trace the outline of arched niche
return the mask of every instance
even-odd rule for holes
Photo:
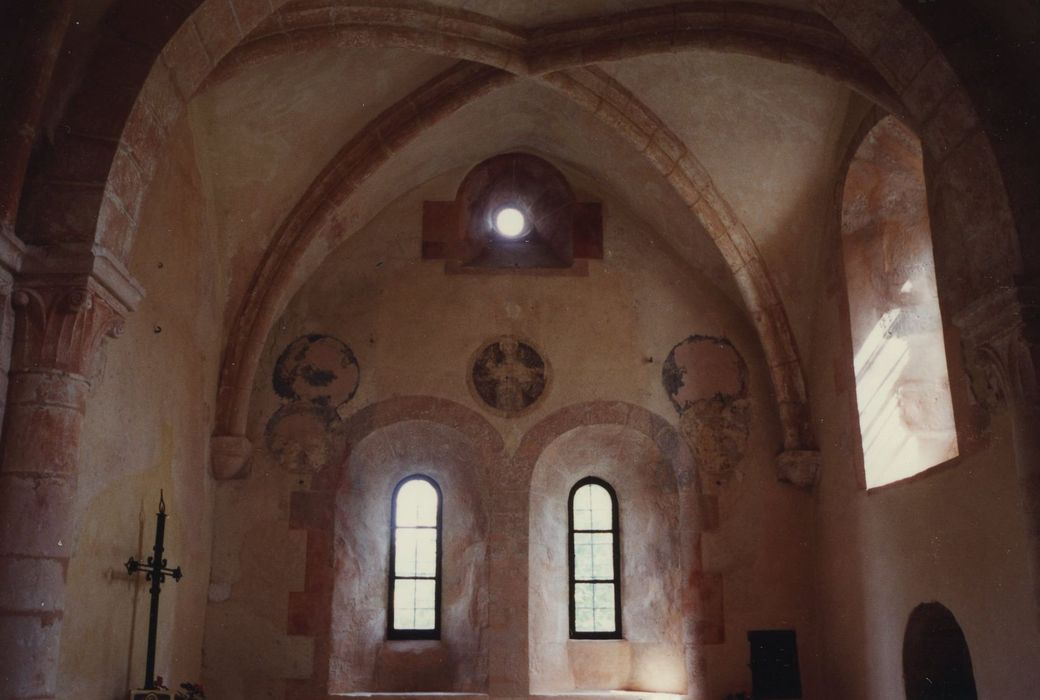
[[[447,259],[452,270],[456,265],[469,269],[570,269],[578,258],[603,258],[601,207],[595,203],[579,203],[565,176],[549,161],[531,154],[515,152],[493,156],[474,165],[459,185],[455,199],[449,202],[426,202],[424,206],[422,253],[424,259]],[[518,230],[510,234],[500,229],[497,216],[510,209],[517,218]]]
[[[842,193],[841,228],[865,482],[868,489],[908,478],[958,455],[958,449],[936,279],[921,143],[915,134],[895,117],[884,117],[866,134],[851,160]]]
[[[629,690],[682,694],[687,692],[686,660],[684,656],[683,583],[687,577],[682,569],[681,498],[673,466],[650,437],[623,425],[592,425],[572,429],[549,443],[537,460],[531,478],[529,532],[529,652],[530,688],[533,695],[567,694],[575,692]],[[575,483],[590,475],[608,482],[618,495],[621,551],[621,601],[623,640],[569,640],[568,496]]]
[[[937,601],[919,605],[912,612],[908,621],[903,644],[903,659],[904,681],[907,700],[976,700],[977,694],[970,654],[964,635],[953,614]]]
[[[463,434],[447,426],[422,420],[407,420],[375,430],[353,446],[335,501],[334,578],[331,606],[329,693],[487,693],[487,568],[488,517],[484,485],[479,475],[484,471],[477,450]],[[413,474],[423,474],[438,483],[442,496],[443,559],[441,605],[441,634],[439,640],[387,640],[387,622],[391,500],[396,485]]]

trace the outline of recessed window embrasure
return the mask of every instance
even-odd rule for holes
[[[527,232],[528,227],[526,218],[523,212],[519,209],[513,206],[506,206],[497,210],[494,216],[494,228],[497,233],[505,238],[512,239],[518,238]]]
[[[393,639],[440,639],[441,538],[442,506],[440,489],[432,479],[422,475],[415,475],[402,480],[395,489],[392,500],[388,621],[388,638]]]
[[[423,260],[447,260],[446,271],[506,269],[576,270],[580,260],[603,259],[602,212],[599,203],[579,203],[565,176],[548,161],[526,153],[505,153],[477,163],[460,183],[452,202],[424,201],[422,251]]]

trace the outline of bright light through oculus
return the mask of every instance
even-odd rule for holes
[[[496,213],[494,222],[497,232],[506,238],[515,238],[521,235],[525,231],[526,221],[524,215],[518,209],[511,207],[504,207]]]

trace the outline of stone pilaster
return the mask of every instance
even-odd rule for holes
[[[957,315],[955,322],[960,329],[965,361],[976,400],[986,412],[1011,411],[1015,457],[1030,550],[1029,564],[1037,607],[1035,620],[1040,626],[1040,429],[1040,291],[1040,287],[1029,282],[996,289],[976,301]]]
[[[75,539],[73,526],[81,430],[86,406],[90,366],[104,337],[119,335],[127,308],[93,277],[48,275],[16,280],[11,298],[15,327],[0,465],[0,696],[7,698],[46,698],[55,696],[67,566]]]

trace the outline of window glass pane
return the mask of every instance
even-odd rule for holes
[[[395,581],[394,602],[394,628],[399,630],[404,629],[411,629],[427,630],[435,628],[436,590],[436,582],[432,580],[420,580],[399,579]]]
[[[593,578],[593,554],[592,533],[574,533],[574,578],[577,580],[585,580]]]
[[[409,580],[396,580],[394,588],[394,629],[414,629],[415,589],[415,581]]]
[[[575,632],[615,632],[614,587],[613,583],[601,584],[575,584]]]
[[[395,608],[394,613],[394,629],[414,629],[414,620],[415,612],[413,608]]]
[[[575,585],[575,632],[588,632],[595,631],[594,618],[594,601],[593,586],[596,584],[583,584],[579,583]]]
[[[612,502],[609,494],[606,489],[601,486],[591,484],[585,488],[590,488],[591,514],[591,529],[611,530],[613,526],[613,515]]]
[[[595,609],[595,618],[594,623],[595,627],[595,631],[602,632],[610,632],[614,631],[614,609],[612,603],[610,607],[598,608]]]
[[[613,514],[611,498],[606,489],[596,484],[587,484],[577,490],[574,495],[573,510],[574,526],[575,530],[611,530],[613,523]]]
[[[592,576],[588,577],[598,580],[610,580],[614,579],[613,538],[613,533],[592,533]]]
[[[415,624],[414,629],[421,630],[431,630],[435,628],[435,612],[433,608],[415,609]]]
[[[591,485],[584,485],[575,492],[573,500],[573,512],[574,528],[577,530],[585,530],[592,529],[591,490]]]
[[[575,608],[575,632],[590,632],[595,631],[594,616],[594,609],[590,608]]]
[[[594,608],[593,584],[583,583],[575,583],[575,605],[576,609],[587,608]]]
[[[594,588],[595,622],[595,631],[600,632],[612,632],[615,630],[614,617],[614,583],[607,584],[592,584]]]
[[[398,528],[396,532],[395,551],[395,576],[436,576],[436,529],[426,528]]]
[[[415,583],[415,605],[416,609],[426,609],[433,610],[435,606],[435,581],[431,580],[417,580]]]
[[[405,526],[422,526],[435,527],[438,502],[438,496],[436,491],[430,483],[422,479],[414,479],[401,486],[397,493],[396,512],[396,519],[395,524],[400,527]]]

